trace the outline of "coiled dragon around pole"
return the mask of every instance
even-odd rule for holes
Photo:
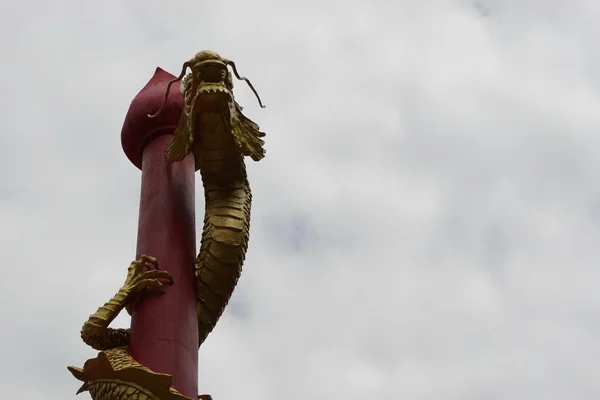
[[[167,84],[165,103],[172,83],[182,80],[180,88],[184,98],[184,108],[172,141],[166,149],[165,157],[168,162],[182,161],[191,151],[195,155],[196,166],[200,170],[205,192],[205,213],[200,250],[194,266],[197,290],[197,310],[199,329],[199,344],[203,343],[220,318],[238,281],[248,245],[251,201],[251,194],[243,158],[248,155],[256,162],[265,156],[263,136],[257,125],[242,114],[242,109],[233,97],[233,81],[229,65],[238,79],[246,81],[263,107],[260,98],[249,81],[238,74],[235,64],[211,51],[201,51],[183,65],[180,76]],[[69,371],[78,379],[84,382],[78,392],[89,391],[93,400],[191,400],[178,392],[171,384],[171,376],[154,372],[135,361],[128,352],[129,329],[115,329],[107,327],[125,307],[130,314],[136,300],[150,289],[165,291],[164,284],[172,284],[173,280],[168,272],[159,269],[156,258],[144,255],[129,266],[126,281],[115,296],[88,319],[80,332],[84,342],[100,352],[97,358],[88,360],[82,368],[68,367]],[[210,399],[210,395],[200,395],[201,399]],[[162,105],[158,112],[150,117],[154,117],[162,111]],[[192,73],[185,75],[188,67]]]

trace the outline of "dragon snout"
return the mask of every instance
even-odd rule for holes
[[[221,61],[217,60],[205,60],[194,65],[194,78],[198,83],[196,87],[196,97],[197,106],[205,108],[207,107],[217,111],[218,108],[228,109],[230,101],[233,97],[231,90],[231,78],[228,72],[227,65]]]

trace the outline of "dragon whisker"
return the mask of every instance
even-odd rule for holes
[[[148,118],[153,118],[157,116],[162,110],[167,101],[170,90],[171,85],[176,82],[181,80],[185,74],[186,70],[188,67],[192,67],[192,60],[185,62],[182,67],[182,70],[179,76],[173,80],[169,81],[165,94],[164,100],[161,106],[158,111],[154,114],[148,114]]]
[[[238,80],[242,80],[246,82],[251,89],[255,95],[258,101],[261,108],[265,108],[257,92],[247,77],[240,77],[234,62],[230,60],[224,59],[222,61],[231,66],[235,75]]]

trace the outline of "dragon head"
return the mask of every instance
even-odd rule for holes
[[[155,117],[160,113],[166,102],[172,83],[182,80],[180,90],[184,97],[186,104],[194,104],[195,111],[220,112],[227,110],[233,101],[233,84],[232,75],[228,68],[230,65],[237,79],[246,81],[249,86],[256,96],[261,107],[264,108],[259,96],[249,80],[239,75],[234,62],[224,58],[214,51],[205,50],[197,53],[194,57],[183,64],[181,73],[178,77],[168,83],[164,101],[159,110],[154,114],[148,116],[151,118]],[[184,77],[188,67],[192,72]]]

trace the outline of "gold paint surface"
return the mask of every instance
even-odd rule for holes
[[[233,77],[227,66],[232,66],[234,76],[248,84],[256,96],[260,105],[264,107],[249,79],[239,76],[235,64],[212,51],[202,51],[183,64],[180,76],[169,83],[165,99],[171,84],[182,79],[180,89],[184,98],[183,112],[172,141],[166,149],[165,158],[171,162],[181,161],[191,152],[201,173],[205,194],[205,213],[199,254],[195,263],[195,271],[198,302],[199,344],[203,342],[215,326],[225,309],[241,274],[249,239],[251,201],[252,197],[243,156],[248,156],[257,162],[265,156],[263,138],[265,134],[259,130],[259,126],[244,115],[241,106],[235,101],[233,93]],[[185,75],[188,67],[192,71]],[[160,114],[161,108],[154,116]]]
[[[244,156],[248,156],[257,162],[265,156],[263,134],[258,125],[243,115],[242,108],[234,99],[232,75],[227,66],[232,67],[234,75],[248,84],[263,107],[259,97],[249,80],[239,76],[235,64],[212,51],[202,51],[184,63],[180,76],[168,84],[165,101],[172,83],[182,80],[180,89],[184,98],[184,108],[172,140],[165,151],[165,159],[170,162],[182,161],[191,151],[200,170],[205,192],[205,211],[200,250],[194,266],[196,279],[199,332],[199,344],[203,343],[222,315],[237,284],[248,247],[251,203],[252,196],[247,178]],[[159,270],[156,258],[145,255],[130,264],[125,282],[114,297],[92,314],[81,329],[81,336],[84,342],[100,352],[97,357],[86,361],[83,368],[68,366],[69,372],[84,383],[77,393],[88,391],[93,400],[191,400],[172,388],[170,375],[156,373],[135,361],[128,353],[129,329],[113,329],[108,326],[124,308],[130,313],[136,301],[148,292],[165,293],[164,285],[174,283],[168,272]],[[197,399],[212,400],[211,395],[200,395]],[[163,106],[149,118],[153,118],[161,112]],[[187,68],[192,70],[184,77]]]

